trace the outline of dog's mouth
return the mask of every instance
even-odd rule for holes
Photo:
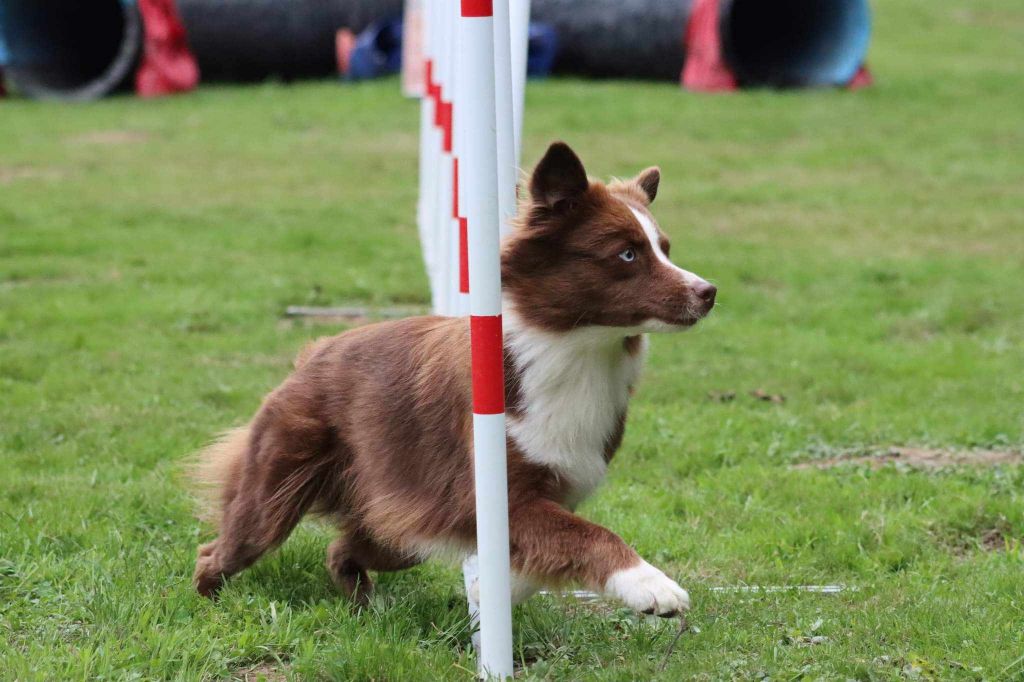
[[[717,288],[709,283],[704,282],[698,287],[693,287],[681,301],[683,305],[667,315],[656,315],[657,318],[679,330],[683,330],[692,327],[709,315],[711,311],[715,307]]]
[[[688,329],[697,325],[706,315],[703,314],[699,315],[687,316],[680,319],[675,325],[682,329]]]
[[[641,323],[641,327],[646,331],[657,332],[674,332],[683,331],[693,327],[709,315],[714,306],[714,301],[707,302],[701,301],[696,305],[687,305],[678,315],[668,316],[658,316],[650,318]]]
[[[700,298],[687,307],[683,315],[683,320],[682,324],[686,326],[692,326],[708,316],[715,306],[715,297],[713,293],[709,298]]]
[[[701,309],[693,312],[688,315],[684,323],[688,326],[692,326],[709,316],[715,305],[712,301],[712,303],[703,305]]]
[[[668,319],[660,318],[649,318],[638,325],[637,329],[642,332],[651,333],[675,333],[685,331],[693,327],[701,320],[703,316],[687,316]]]

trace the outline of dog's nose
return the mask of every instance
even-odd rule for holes
[[[710,308],[714,304],[717,291],[717,287],[707,282],[703,282],[695,287],[694,294]]]

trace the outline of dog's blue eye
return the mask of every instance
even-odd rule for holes
[[[636,257],[636,253],[632,248],[628,248],[619,254],[619,258],[626,262],[630,262],[634,261]]]

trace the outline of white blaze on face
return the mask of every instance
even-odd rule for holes
[[[664,265],[680,276],[685,284],[692,287],[707,283],[704,279],[693,273],[680,268],[671,262],[660,246],[658,230],[650,218],[636,208],[630,208],[643,229],[650,243],[653,252],[658,260]]]
[[[707,283],[704,279],[693,273],[680,268],[671,262],[661,247],[658,230],[651,219],[636,208],[630,207],[648,239],[653,252],[660,263],[680,277],[685,285],[696,288]],[[655,319],[650,319],[640,325],[641,332],[672,332],[679,331],[681,326]]]

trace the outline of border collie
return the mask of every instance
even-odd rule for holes
[[[514,229],[501,246],[511,559],[517,602],[542,586],[575,583],[606,594],[640,612],[668,617],[689,608],[688,593],[609,530],[575,515],[573,510],[599,486],[624,434],[628,402],[644,362],[648,332],[675,332],[693,326],[714,307],[716,287],[669,261],[669,241],[648,209],[659,187],[660,171],[653,166],[629,181],[591,182],[576,154],[564,143],[554,143],[536,167]],[[219,537],[199,548],[193,583],[200,594],[212,597],[226,580],[281,543],[308,512],[334,519],[341,533],[327,550],[327,568],[340,589],[358,603],[365,603],[374,587],[368,571],[397,571],[436,555],[465,556],[475,551],[474,479],[472,470],[470,327],[468,319],[428,316],[369,325],[311,343],[298,357],[293,374],[267,396],[252,421],[200,453],[198,481],[214,491],[207,512],[218,523]]]

